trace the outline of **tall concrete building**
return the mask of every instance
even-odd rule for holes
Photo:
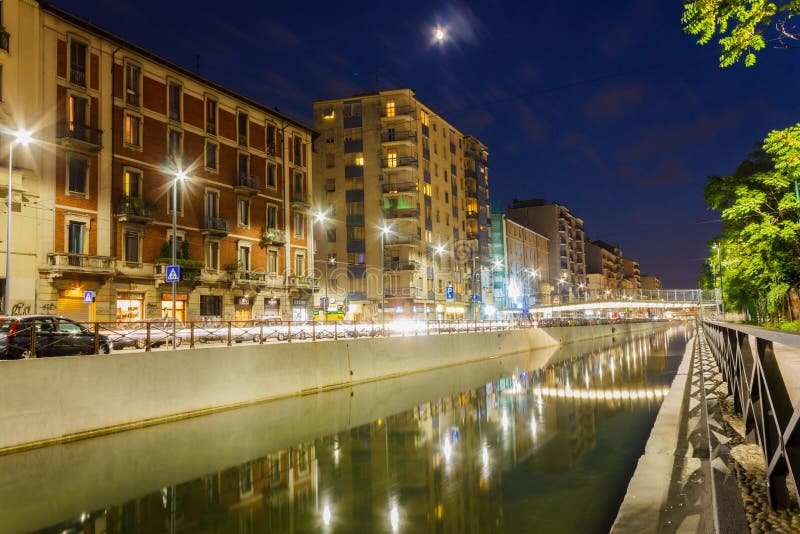
[[[310,161],[311,128],[265,105],[204,78],[50,3],[12,0],[1,3],[4,31],[0,33],[0,64],[3,76],[1,118],[6,132],[25,127],[33,130],[34,144],[15,147],[12,167],[12,252],[11,291],[12,311],[19,313],[57,313],[82,320],[126,321],[171,315],[171,286],[165,282],[165,267],[171,259],[172,217],[176,214],[177,255],[184,272],[177,289],[177,316],[181,319],[220,318],[247,319],[264,315],[307,317],[310,301],[310,266],[309,211],[312,176]],[[10,135],[2,136],[2,154],[7,157]],[[95,301],[83,301],[87,291],[94,291]],[[186,182],[175,180],[179,170],[187,174]]]
[[[648,290],[659,290],[663,289],[662,282],[659,276],[655,275],[649,275],[645,274],[640,276],[641,289]]]
[[[477,138],[466,136],[416,98],[412,89],[399,89],[313,102],[314,126],[319,133],[313,157],[315,172],[315,202],[327,216],[315,226],[317,254],[321,283],[320,297],[344,304],[349,318],[379,318],[382,301],[382,275],[387,317],[465,318],[477,314],[481,297],[481,272],[488,267],[488,150]]]
[[[641,276],[639,264],[637,261],[623,257],[623,284],[626,289],[641,289],[641,283],[640,278]]]
[[[620,248],[601,240],[592,241],[587,240],[585,244],[586,270],[588,282],[587,288],[591,290],[615,290],[622,287],[623,277],[623,257]]]
[[[515,200],[506,212],[506,217],[548,238],[550,245],[549,255],[550,269],[550,281],[553,291],[553,303],[572,301],[582,297],[586,284],[586,265],[585,261],[583,220],[570,213],[567,207],[554,203],[548,203],[542,199],[532,199],[520,201]]]
[[[493,259],[497,260],[492,267],[494,282],[494,304],[498,311],[526,311],[532,306],[550,303],[552,298],[550,268],[550,244],[548,238],[520,224],[509,219],[503,213],[493,213],[491,217]]]

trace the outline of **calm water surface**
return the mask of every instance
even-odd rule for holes
[[[608,532],[664,396],[677,368],[690,331],[679,326],[658,334],[568,346],[288,400],[0,458],[0,532],[150,533],[167,532],[417,532]]]

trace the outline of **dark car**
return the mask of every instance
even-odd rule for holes
[[[67,356],[95,353],[95,334],[84,326],[68,318],[50,315],[33,315],[29,316],[18,316],[0,317],[0,359],[24,359],[32,357]],[[99,352],[107,354],[112,350],[112,344],[105,335],[98,335]],[[31,344],[33,331],[35,331],[35,344]]]

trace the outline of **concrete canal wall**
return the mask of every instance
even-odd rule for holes
[[[666,328],[665,322],[566,327],[410,337],[349,339],[335,341],[211,347],[174,351],[115,353],[111,355],[39,359],[0,363],[0,452],[8,452],[66,440],[77,439],[205,414],[264,401],[333,389],[471,362],[479,361],[584,340],[606,337],[621,337]]]

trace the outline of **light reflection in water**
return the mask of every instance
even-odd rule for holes
[[[84,515],[76,509],[75,519],[104,525],[109,532],[167,532],[171,529],[229,532],[392,531],[523,531],[534,516],[543,528],[557,524],[564,531],[607,531],[628,481],[625,472],[631,473],[679,361],[670,349],[681,351],[688,334],[676,328],[663,335],[655,334],[532,369],[522,369],[479,388],[448,396],[338,433],[296,445],[235,466],[220,467],[217,471]],[[576,513],[574,502],[596,503]],[[71,529],[69,519],[51,529],[59,531]],[[551,505],[563,501],[565,508]]]

